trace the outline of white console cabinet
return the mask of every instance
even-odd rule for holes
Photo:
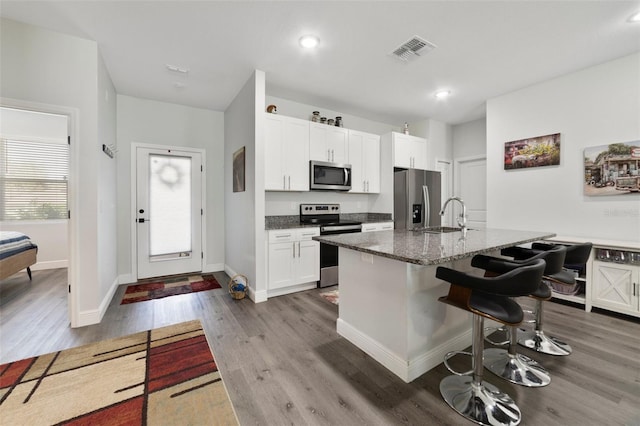
[[[319,279],[320,265],[320,251],[318,242],[311,239],[319,234],[319,227],[309,228],[274,230],[268,231],[268,296],[275,296],[308,289],[315,288]]]
[[[591,297],[592,306],[610,310],[625,314],[636,316],[640,316],[640,266],[599,261],[595,260],[593,263],[593,277],[591,281],[592,286]]]
[[[564,237],[555,237],[547,242],[566,244],[579,244],[589,241],[593,242],[593,248],[585,269],[586,274],[577,278],[578,281],[584,282],[585,292],[577,295],[565,295],[553,292],[554,298],[570,301],[584,305],[586,311],[590,312],[593,307],[604,309],[632,316],[640,317],[640,244],[631,242]]]

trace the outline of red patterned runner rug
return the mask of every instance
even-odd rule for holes
[[[238,425],[237,419],[200,322],[196,320],[36,357],[0,365],[0,423],[16,425],[174,425],[183,424]]]
[[[126,304],[162,298],[171,296],[221,288],[221,286],[217,281],[214,276],[210,275],[197,275],[174,277],[154,281],[145,283],[133,284],[128,286],[122,299],[121,304]]]

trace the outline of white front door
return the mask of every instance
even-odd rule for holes
[[[136,147],[136,201],[135,210],[137,249],[137,278],[144,278],[193,272],[202,270],[202,157],[200,152],[176,149]]]
[[[475,227],[486,228],[486,157],[476,157],[456,161],[456,192],[465,202],[467,209],[467,226],[471,228]]]

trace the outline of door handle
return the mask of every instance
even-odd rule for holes
[[[136,220],[138,221],[136,222],[141,223],[145,223],[145,219],[144,218],[140,218]],[[148,222],[147,220],[146,222]]]
[[[288,179],[288,188],[290,191],[291,187],[291,177],[289,174]]]
[[[423,186],[424,204],[425,208],[425,212],[424,216],[425,220],[424,225],[426,227],[430,225],[430,198],[428,186],[424,185]]]

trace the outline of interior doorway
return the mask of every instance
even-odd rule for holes
[[[5,150],[3,154],[4,182],[17,178],[11,185],[21,180],[35,193],[33,197],[28,197],[27,204],[23,205],[26,199],[23,190],[11,203],[12,209],[28,216],[20,219],[13,213],[3,219],[2,230],[14,230],[30,236],[39,247],[37,261],[30,269],[34,270],[66,268],[66,280],[68,284],[67,301],[67,314],[71,327],[77,327],[79,315],[76,287],[78,272],[76,265],[77,254],[76,229],[78,223],[73,212],[77,212],[77,157],[75,145],[70,142],[77,139],[77,110],[72,108],[0,97],[0,132]],[[31,163],[36,172],[33,176],[29,175],[28,168],[21,168],[19,164],[13,164],[13,171],[7,170],[10,150],[16,150],[23,165]],[[8,187],[2,190],[4,196],[11,197]],[[27,147],[31,148],[21,154],[17,151]],[[10,204],[3,200],[4,208]],[[14,220],[7,220],[9,216],[14,216]]]
[[[137,145],[135,149],[135,178],[136,185],[134,211],[136,249],[135,254],[138,279],[202,271],[203,253],[202,245],[203,191],[203,181],[202,152],[183,148],[154,147]]]
[[[456,169],[455,191],[464,201],[467,208],[467,225],[471,228],[486,228],[486,212],[487,208],[486,195],[486,156],[479,156],[477,157],[470,157],[456,160],[455,171]]]
[[[441,172],[441,200],[442,204],[452,196],[453,188],[453,177],[451,160],[436,160],[436,170]],[[453,226],[453,210],[449,210],[442,218],[442,226]],[[442,208],[441,204],[440,208]]]

